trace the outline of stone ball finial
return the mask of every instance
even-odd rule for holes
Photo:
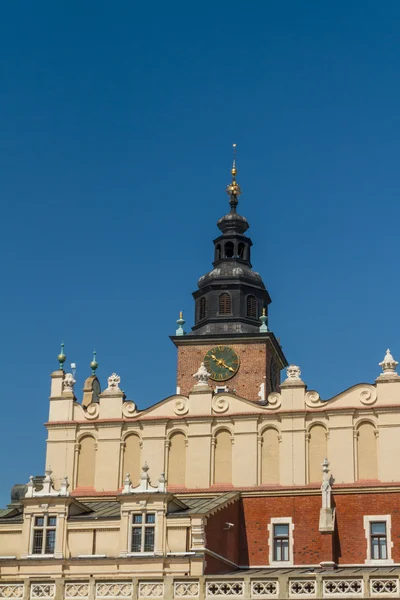
[[[66,356],[64,353],[64,343],[61,344],[61,349],[60,353],[57,358],[57,359],[59,363],[60,370],[63,370],[64,367],[63,366],[66,360]]]
[[[95,373],[98,367],[98,363],[96,359],[96,351],[94,351],[93,354],[93,358],[90,364],[90,367],[92,371],[92,375],[95,375]]]

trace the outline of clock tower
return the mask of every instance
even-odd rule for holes
[[[246,218],[238,214],[237,207],[241,191],[236,179],[237,172],[235,156],[231,172],[232,179],[226,190],[229,197],[230,211],[218,221],[217,225],[221,233],[214,241],[214,256],[213,269],[198,280],[198,289],[192,294],[195,301],[195,316],[193,330],[187,335],[175,335],[172,339],[178,350],[177,386],[181,394],[187,395],[193,387],[193,374],[198,370],[200,363],[204,362],[210,374],[209,385],[217,391],[228,391],[253,401],[266,400],[269,393],[277,389],[280,382],[280,370],[288,364],[276,337],[267,327],[268,309],[271,299],[259,273],[252,269],[251,258],[252,240],[245,234],[249,227]],[[176,333],[184,334],[182,328]]]

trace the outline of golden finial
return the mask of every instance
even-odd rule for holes
[[[262,315],[265,316],[266,315],[266,311],[265,306],[262,310]]]
[[[183,317],[183,311],[180,311],[179,316],[180,319],[184,318]]]
[[[236,165],[236,144],[237,143],[233,144],[233,163],[231,172],[232,174],[233,181],[235,180],[236,172],[237,174]]]
[[[240,186],[237,184],[236,179],[237,170],[236,165],[236,142],[233,146],[233,162],[231,171],[232,177],[232,181],[228,185],[226,190],[231,199],[231,205],[234,204],[233,210],[235,211],[235,207],[238,201],[238,197],[240,196],[241,192]]]

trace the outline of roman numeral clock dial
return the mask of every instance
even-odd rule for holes
[[[230,346],[215,346],[207,352],[204,358],[204,363],[210,375],[210,379],[219,382],[228,380],[234,376],[238,371],[240,362],[238,354]]]

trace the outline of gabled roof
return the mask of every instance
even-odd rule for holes
[[[69,520],[72,521],[107,519],[120,519],[121,504],[117,501],[89,501],[87,502],[80,502],[88,511],[80,514],[70,515]]]
[[[240,495],[236,492],[229,492],[212,496],[193,496],[177,495],[178,499],[185,504],[187,508],[168,514],[168,517],[178,518],[185,515],[205,515],[213,511],[218,508],[222,508],[222,506],[235,499]]]

